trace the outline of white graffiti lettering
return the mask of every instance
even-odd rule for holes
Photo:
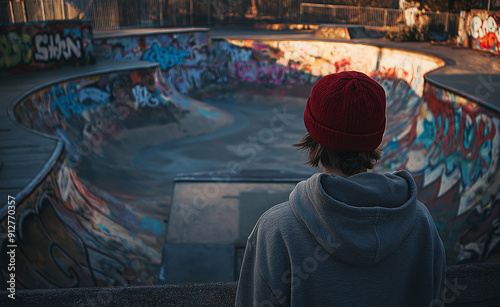
[[[53,34],[39,34],[35,35],[34,39],[35,45],[35,61],[40,62],[46,62],[56,60],[61,60],[61,58],[68,60],[74,57],[78,59],[82,57],[81,46],[81,42],[78,40],[74,40],[69,36],[62,38],[59,33]]]
[[[153,96],[149,90],[145,87],[140,85],[136,85],[132,90],[136,101],[139,105],[144,106],[155,107],[159,105],[161,100],[157,97]]]

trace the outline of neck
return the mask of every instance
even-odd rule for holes
[[[360,171],[354,174],[350,175],[348,175],[344,173],[339,169],[334,167],[324,167],[323,165],[323,172],[327,174],[333,174],[338,175],[345,178],[361,173],[367,172],[367,170],[368,169],[364,168]]]

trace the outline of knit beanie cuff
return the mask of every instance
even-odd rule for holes
[[[386,122],[385,118],[380,128],[372,133],[362,134],[353,134],[334,130],[323,125],[314,119],[309,106],[309,100],[304,113],[304,122],[309,135],[316,141],[322,145],[333,150],[341,152],[365,152],[374,150],[381,144],[385,130]]]

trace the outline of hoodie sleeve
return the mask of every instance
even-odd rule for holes
[[[268,283],[263,279],[259,269],[259,265],[262,265],[258,259],[255,246],[251,236],[247,242],[238,285],[235,304],[237,306],[280,306],[279,302]]]

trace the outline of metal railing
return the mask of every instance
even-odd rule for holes
[[[164,25],[163,20],[163,0],[99,0],[90,2],[91,6],[87,8],[86,15],[87,17],[91,18],[94,29],[112,29],[136,27],[159,27]]]
[[[301,3],[300,8],[300,23],[328,23],[343,24],[360,25],[385,27],[396,26],[399,24],[404,23],[404,11],[395,9],[347,6],[309,3]]]
[[[407,24],[404,10],[382,8],[360,7],[308,3],[307,3],[300,3],[300,23],[332,23],[384,27],[394,27]],[[427,25],[430,31],[436,33],[444,35],[451,33],[452,34],[458,33],[458,27],[460,18],[458,14],[431,12],[419,13],[417,18],[421,19],[421,23]]]
[[[266,0],[170,0],[165,9],[165,17],[164,21],[166,26],[191,25],[241,24],[246,24],[260,22],[287,23],[297,23],[299,19],[300,0],[264,1]]]

